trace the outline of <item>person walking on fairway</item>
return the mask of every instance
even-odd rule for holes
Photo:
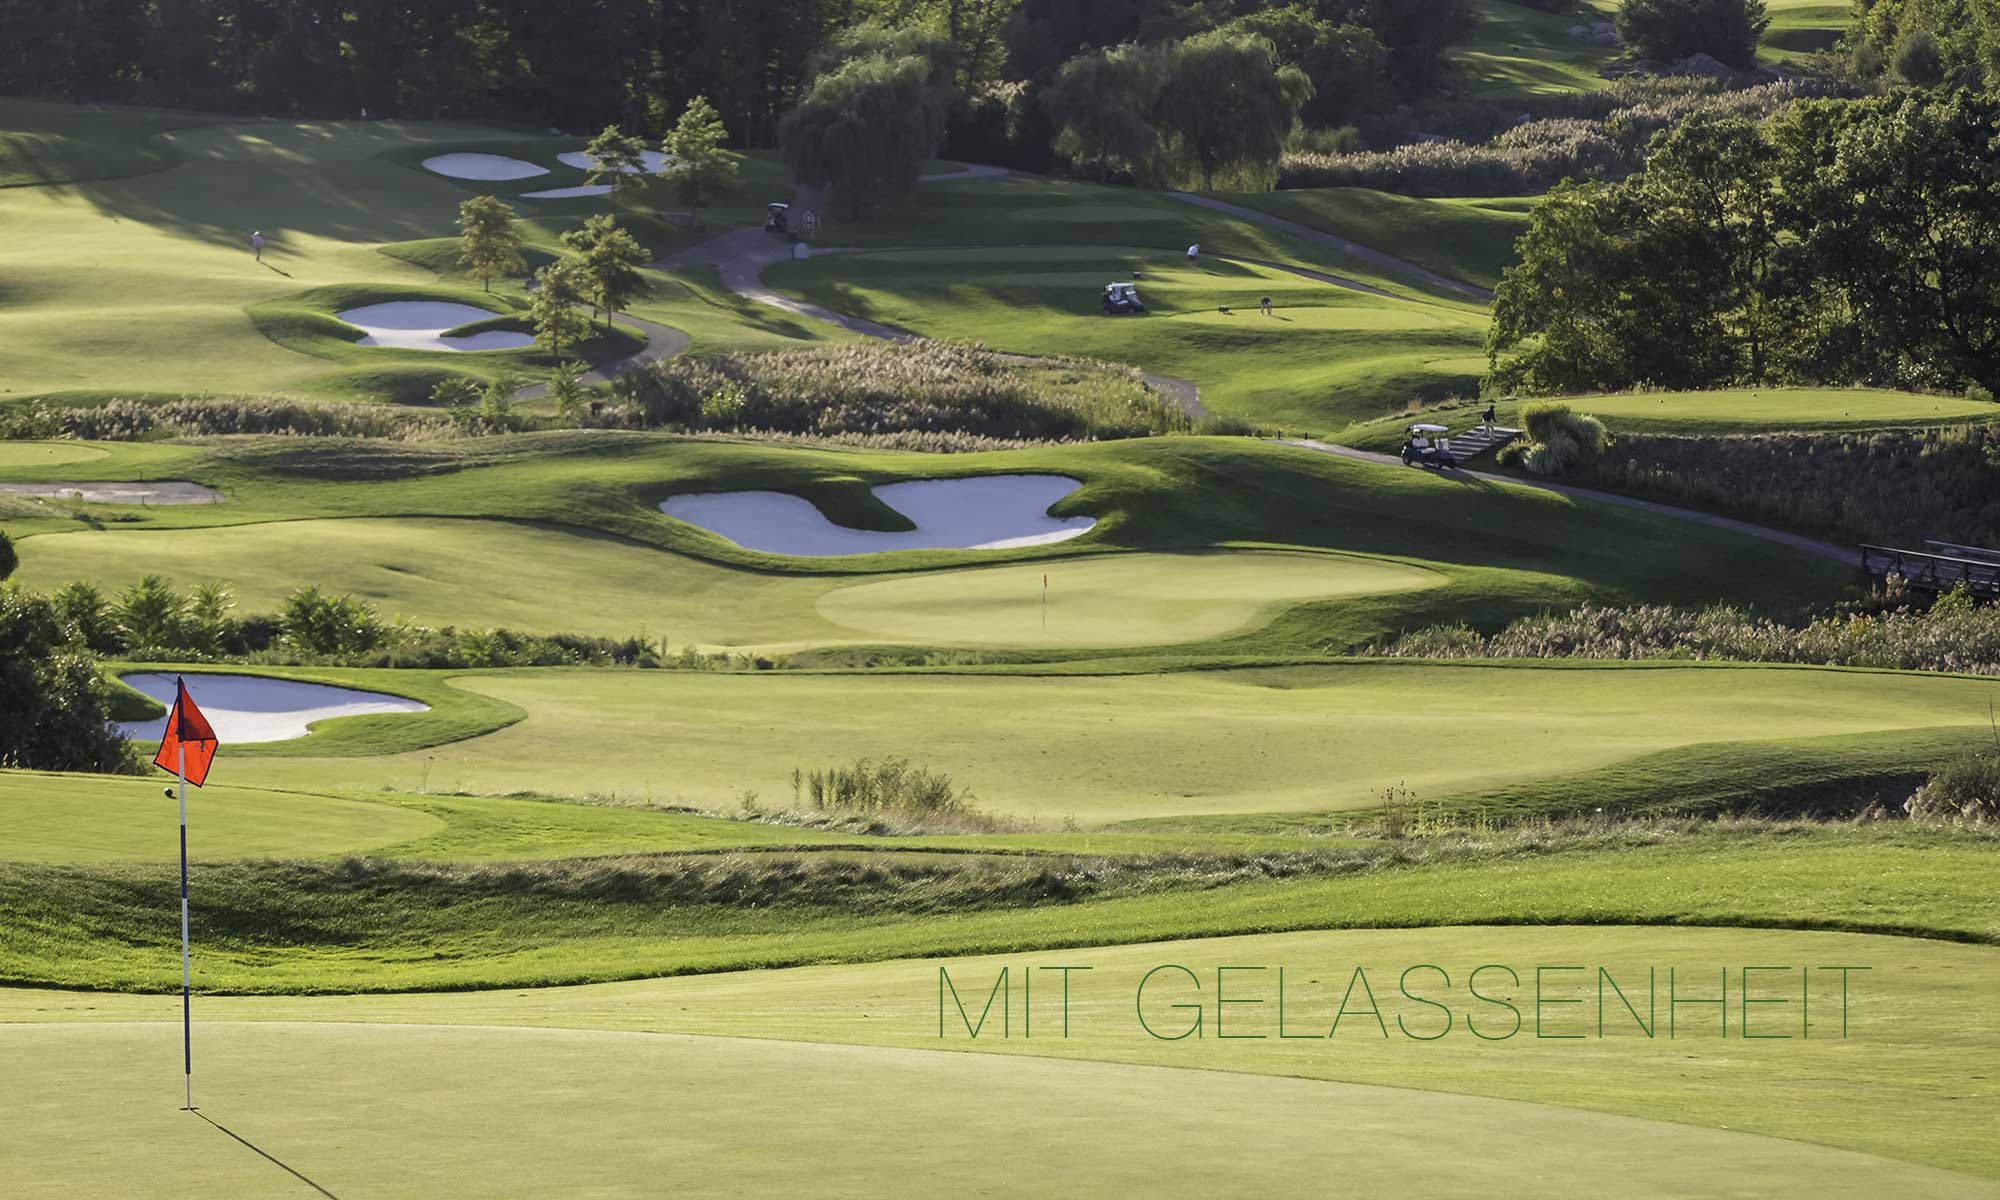
[[[1198,258],[1199,250],[1199,245],[1196,243],[1189,246],[1187,252],[1187,259],[1191,265],[1195,264]]]
[[[1268,317],[1272,315],[1272,299],[1267,295],[1261,298],[1260,303],[1260,311],[1262,315]]]
[[[253,231],[250,240],[250,244],[255,256],[256,261],[261,262],[262,250],[264,246],[264,238],[260,231]]]

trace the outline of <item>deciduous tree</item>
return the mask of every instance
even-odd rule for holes
[[[508,277],[525,273],[527,265],[521,253],[522,240],[513,223],[515,214],[511,206],[494,196],[479,196],[462,202],[459,209],[461,240],[460,264],[481,281],[484,289],[489,292],[492,280],[497,277]]]

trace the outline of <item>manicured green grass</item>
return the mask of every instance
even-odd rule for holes
[[[200,1120],[174,1110],[170,1071],[155,1089],[135,1088],[131,1065],[174,1043],[169,1022],[6,1025],[0,1040],[22,1086],[48,1098],[25,1116],[23,1154],[0,1166],[0,1184],[114,1195],[155,1194],[162,1186],[244,1194],[297,1184],[290,1171],[335,1194],[407,1192],[468,1197],[526,1188],[619,1196],[704,1188],[725,1177],[737,1194],[870,1196],[927,1190],[945,1173],[957,1187],[1000,1192],[1019,1186],[1019,1145],[1062,1146],[1064,1185],[1086,1194],[1129,1190],[1310,1191],[1335,1174],[1348,1186],[1378,1193],[1420,1186],[1428,1195],[1488,1195],[1498,1179],[1538,1177],[1560,1144],[1565,1178],[1594,1193],[1615,1194],[1637,1177],[1688,1193],[1784,1191],[1808,1176],[1825,1196],[1991,1194],[1976,1105],[1936,1097],[1929,1072],[1963,1066],[1939,1051],[1981,1052],[1976,988],[1993,970],[1940,947],[1908,956],[1920,966],[1881,986],[1883,1000],[1928,1011],[1948,1036],[1919,1043],[1886,1031],[1868,1082],[1835,1098],[1815,1072],[1840,1073],[1855,1042],[1800,1043],[1794,1054],[1747,1055],[1680,1042],[1670,1085],[1659,1047],[1631,1035],[1496,1054],[1488,1047],[1350,1042],[1153,1042],[1135,1030],[1128,992],[1150,953],[1283,960],[1331,979],[1353,959],[1409,952],[1393,939],[1262,939],[1127,951],[1103,962],[1096,995],[1079,985],[1074,1012],[1108,1034],[1006,1044],[1017,1053],[929,1054],[933,963],[778,977],[780,991],[596,990],[527,997],[427,997],[428,1021],[483,1009],[498,1014],[489,1025],[349,1024],[269,1023],[277,1005],[204,1005],[233,1015],[201,1027]],[[1630,932],[1615,944],[1554,930],[1525,952],[1675,957],[1847,957],[1876,948],[1853,939]],[[729,1004],[746,998],[763,1016],[748,1039],[649,1035],[745,1016]],[[1432,953],[1480,954],[1496,931],[1460,930],[1425,944]],[[882,1046],[799,1045],[809,1029]],[[1484,1098],[1443,1094],[1476,1068]],[[1877,1118],[1892,1103],[1917,1127],[1913,1136]],[[1352,1140],[1335,1153],[1323,1140],[1330,1121]],[[1326,1080],[1364,1074],[1386,1077],[1387,1088]],[[768,1130],[785,1128],[787,1153],[771,1154]],[[658,1137],[660,1113],[672,1113],[673,1137]]]
[[[0,772],[0,806],[9,827],[3,854],[11,861],[98,861],[172,858],[178,851],[176,800],[162,795],[162,784],[173,786],[169,775],[145,778]],[[422,812],[348,799],[218,784],[189,791],[192,824],[188,851],[197,858],[355,853],[434,835],[445,823]]]
[[[1472,393],[1483,370],[1484,311],[1472,306],[1374,296],[1266,268],[1212,259],[1191,268],[1181,255],[1109,245],[1068,249],[992,249],[827,257],[781,264],[765,273],[770,284],[829,308],[945,339],[984,342],[998,349],[1031,353],[1057,352],[1124,362],[1189,379],[1200,387],[1204,407],[1276,426],[1319,425],[1376,414],[1413,397]],[[1099,304],[1103,285],[1135,274],[1150,312],[1139,316],[1106,317]],[[1261,316],[1257,304],[1266,294],[1274,300],[1275,316]]]
[[[1783,610],[1837,596],[1851,581],[1841,567],[1776,550],[1787,570],[1771,571],[1774,550],[1741,537],[1511,486],[1453,481],[1243,439],[1159,438],[988,454],[936,455],[826,450],[653,435],[574,432],[423,446],[275,438],[209,447],[133,447],[104,460],[21,471],[21,477],[191,478],[222,490],[226,504],[117,510],[116,528],[87,532],[55,505],[46,518],[10,522],[29,583],[46,588],[81,574],[115,587],[147,569],[177,575],[184,587],[219,576],[260,604],[314,581],[379,596],[388,609],[443,623],[635,633],[644,621],[651,636],[757,644],[857,639],[792,603],[793,593],[766,578],[750,600],[747,577],[645,552],[652,547],[764,573],[837,577],[1033,560],[1050,564],[1105,550],[1179,551],[1241,545],[1290,546],[1395,558],[1449,577],[1431,589],[1307,604],[1209,648],[1243,651],[1352,650],[1416,625],[1463,619],[1489,629],[1524,614],[1588,600],[1701,603],[1721,593]],[[657,501],[673,493],[762,488],[801,493],[842,524],[878,528],[890,517],[866,486],[905,479],[1012,472],[1069,474],[1085,484],[1057,510],[1099,518],[1088,536],[1055,546],[989,552],[927,551],[809,561],[751,553],[657,512]],[[342,556],[320,553],[293,528],[254,525],[299,518],[343,548]],[[544,601],[576,587],[586,572],[612,607]],[[632,543],[525,528],[523,521],[610,536]],[[505,554],[512,576],[492,577],[486,555]],[[445,517],[511,518],[516,524],[440,521]],[[332,518],[423,518],[347,525]]]
[[[108,452],[95,447],[72,442],[0,442],[0,468],[9,471],[25,468],[32,470],[56,465],[91,461],[108,457]]]
[[[1616,55],[1616,50],[1570,37],[1566,30],[1587,18],[1571,12],[1550,13],[1504,0],[1487,0],[1481,6],[1482,20],[1470,39],[1451,50],[1448,56],[1458,70],[1470,97],[1500,102],[1511,98],[1597,90],[1604,85],[1603,69]]]
[[[184,584],[226,578],[245,612],[276,612],[301,581],[367,599],[385,612],[430,625],[665,638],[677,645],[789,648],[846,643],[970,646],[1083,647],[1145,646],[1204,641],[1263,626],[1284,609],[1301,604],[1439,586],[1448,576],[1402,563],[1337,555],[1249,551],[1094,556],[1010,567],[893,575],[879,583],[856,584],[843,577],[770,576],[583,532],[480,520],[359,519],[287,522],[141,533],[79,530],[28,540],[33,558],[21,581],[47,591],[79,577],[114,592],[167,564]],[[1050,602],[1043,613],[1042,578],[1050,578]],[[494,578],[494,563],[509,563],[504,580]]]
[[[896,577],[829,591],[816,602],[818,615],[872,640],[976,646],[1081,647],[1142,646],[1202,640],[1261,625],[1288,606],[1342,597],[1405,592],[1443,584],[1446,577],[1410,565],[1374,559],[1281,552],[1121,555]]]
[[[158,134],[208,121],[199,115],[167,110],[94,106],[5,98],[0,100],[0,187],[30,186],[138,175],[168,169],[180,159]]]
[[[343,671],[332,681],[412,692],[405,679],[425,681],[440,707],[434,714],[359,718],[349,724],[372,731],[366,742],[328,735],[260,747],[234,778],[250,785],[309,789],[341,784],[499,793],[618,794],[722,808],[748,789],[775,803],[790,803],[792,769],[824,767],[864,756],[904,755],[968,785],[990,811],[1094,822],[1213,813],[1322,812],[1376,805],[1390,787],[1406,787],[1430,803],[1458,803],[1534,782],[1544,804],[1574,812],[1586,799],[1555,786],[1564,777],[1670,751],[1705,754],[1726,743],[1769,743],[1779,762],[1742,764],[1760,773],[1832,736],[1901,733],[1914,739],[1905,772],[1927,764],[1932,733],[1983,729],[1991,683],[1970,678],[1812,668],[1582,663],[1437,665],[1412,661],[1149,673],[1137,659],[1113,675],[1098,667],[816,674],[797,672],[742,674],[569,670],[461,673]],[[396,728],[457,719],[452,690],[528,716],[487,736],[395,753]],[[321,759],[323,745],[346,757]]]
[[[1851,5],[1834,0],[1767,0],[1767,10],[1772,22],[1764,37],[1760,57],[1781,64],[1794,63],[1808,59],[1815,54],[1833,49],[1847,29],[1852,11]]]
[[[1426,199],[1357,188],[1324,188],[1224,194],[1220,198],[1314,228],[1396,256],[1443,275],[1487,288],[1495,286],[1504,270],[1515,263],[1514,242],[1526,229],[1535,198]]]

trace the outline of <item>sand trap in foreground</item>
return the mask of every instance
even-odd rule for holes
[[[658,173],[672,157],[659,151],[642,151],[643,167],[636,171],[627,167],[622,173],[630,174],[643,173]],[[584,170],[596,170],[596,160],[585,152],[577,151],[564,153],[558,156],[558,161],[566,165]]]
[[[199,673],[185,675],[191,697],[212,725],[219,741],[225,744],[276,741],[305,736],[311,723],[329,718],[381,713],[410,713],[428,711],[426,704],[402,697],[300,681],[244,675]],[[122,676],[123,683],[169,707],[175,696],[175,678],[169,674],[143,673]],[[166,716],[149,721],[119,723],[120,732],[134,740],[158,740],[164,731]]]
[[[1076,479],[1044,475],[1004,475],[962,479],[915,481],[871,488],[877,499],[908,518],[917,528],[903,532],[865,531],[833,524],[812,503],[794,494],[766,491],[690,494],[668,498],[659,508],[668,515],[709,530],[747,549],[794,556],[837,556],[909,549],[994,549],[1054,543],[1082,536],[1096,524],[1093,517],[1050,517],[1047,509],[1082,486]]]
[[[534,345],[534,337],[525,333],[498,330],[484,331],[460,337],[444,337],[449,329],[503,315],[470,305],[431,301],[378,303],[335,313],[336,318],[365,332],[357,345],[422,350],[463,352],[521,348]]]
[[[184,481],[112,482],[85,482],[0,483],[0,494],[107,503],[168,505],[214,503],[223,500],[220,493],[201,485]]]
[[[580,185],[575,186],[522,193],[523,198],[538,199],[555,199],[600,196],[610,193],[612,189],[610,185]]]
[[[526,161],[499,155],[479,153],[451,153],[425,159],[422,164],[429,171],[452,178],[487,181],[515,180],[548,174],[548,169]]]

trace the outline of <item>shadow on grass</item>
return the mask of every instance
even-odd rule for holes
[[[244,1137],[199,1111],[195,1109],[195,1115],[235,1141],[284,1171],[329,1200],[338,1200],[335,1194],[309,1177]]]

